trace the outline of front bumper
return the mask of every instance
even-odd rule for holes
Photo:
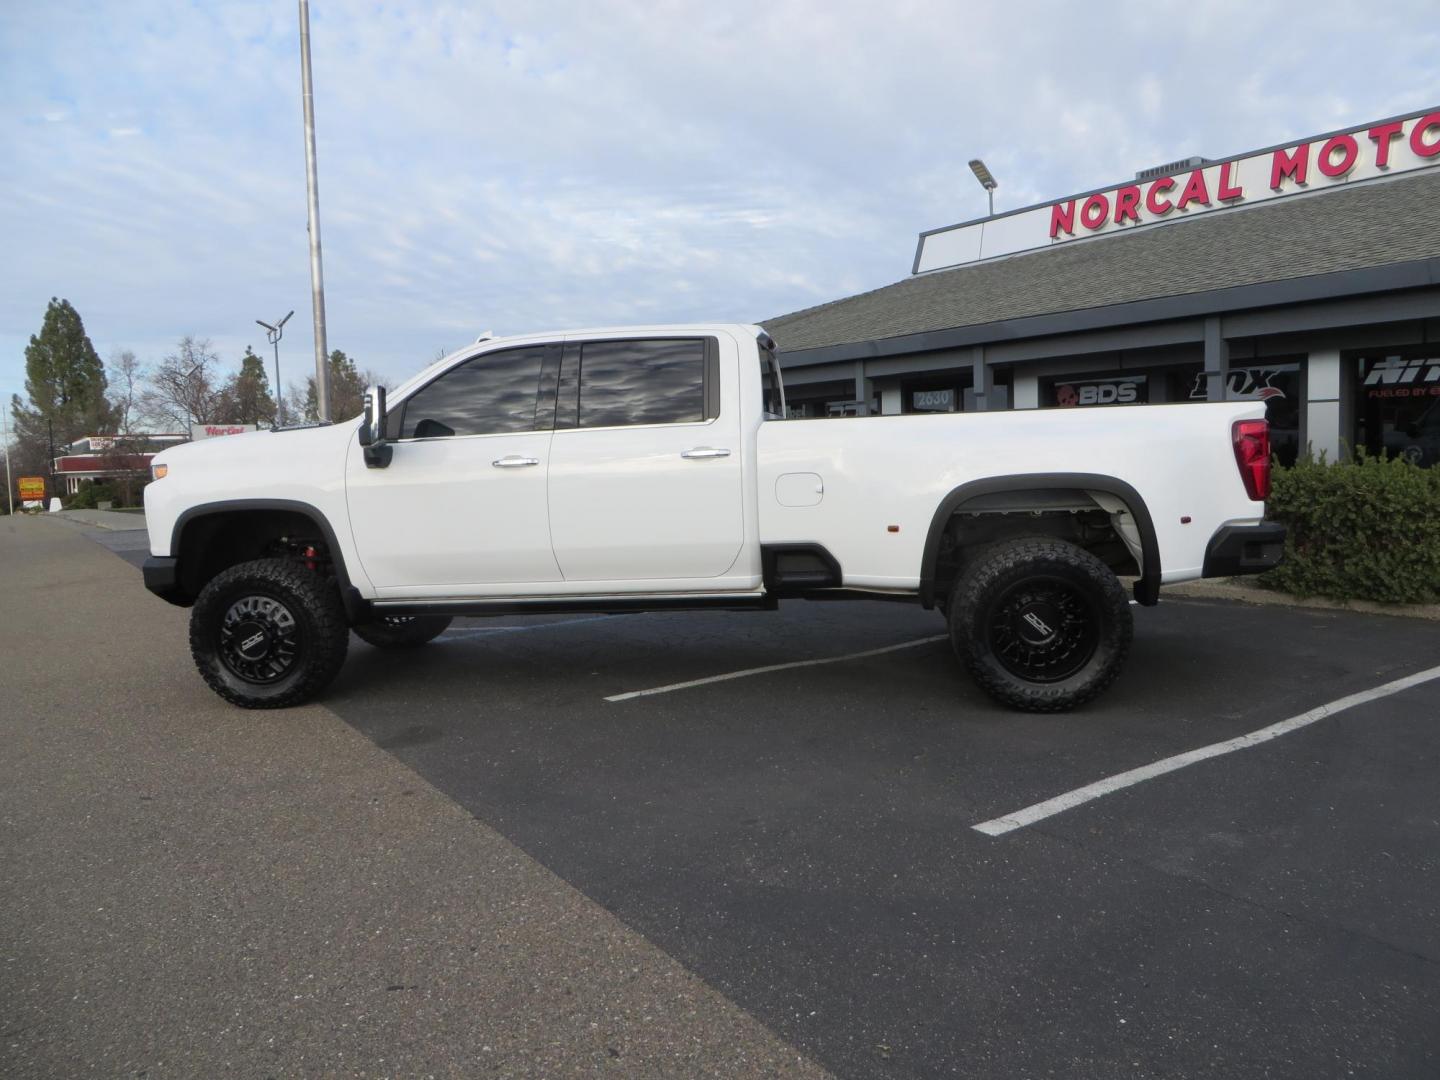
[[[150,591],[168,602],[181,606],[188,606],[191,601],[184,593],[179,584],[178,577],[178,560],[172,557],[148,556],[142,565],[142,574],[145,587]]]
[[[1202,574],[1204,578],[1258,574],[1271,569],[1279,564],[1283,556],[1286,529],[1283,525],[1273,522],[1263,522],[1253,525],[1236,525],[1224,526],[1215,533],[1207,547]]]

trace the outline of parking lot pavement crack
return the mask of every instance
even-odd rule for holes
[[[1382,937],[1339,921],[1304,915],[1289,907],[1268,904],[1251,896],[1225,889],[1202,877],[1117,851],[1111,847],[1088,843],[1043,826],[1032,826],[1029,832],[1091,855],[1103,852],[1107,859],[1115,859],[1165,878],[1198,886],[1209,894],[1276,917],[1288,920],[1314,930],[1343,934],[1378,947],[1392,954],[1440,968],[1440,957],[1399,945]]]

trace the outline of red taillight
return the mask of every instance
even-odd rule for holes
[[[1268,422],[1262,419],[1237,421],[1232,427],[1232,436],[1235,458],[1248,495],[1252,500],[1263,501],[1268,498],[1270,491],[1270,452]]]

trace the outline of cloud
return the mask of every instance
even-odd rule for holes
[[[555,3],[542,1],[417,5],[312,0],[322,225],[331,344],[397,379],[489,326],[498,332],[636,321],[760,318],[894,281],[908,272],[917,232],[982,214],[986,203],[965,162],[981,155],[1000,179],[996,208],[1010,208],[1114,181],[1148,165],[1194,154],[1220,155],[1430,104],[1437,38],[1428,3],[1286,7],[1236,3],[1078,8],[1065,2],[985,6],[913,2]],[[120,346],[157,359],[185,332],[212,338],[232,361],[262,336],[254,321],[298,309],[281,350],[287,382],[312,361],[295,11],[285,3],[185,4],[140,0],[120,6],[22,5],[0,27],[0,132],[14,152],[0,157],[6,259],[0,280],[0,390],[21,388],[23,346],[52,294],[72,299],[103,355]],[[1350,80],[1335,56],[1386,58]]]

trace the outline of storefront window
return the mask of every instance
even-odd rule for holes
[[[933,377],[907,381],[901,384],[901,412],[908,413],[951,412],[964,411],[964,390],[957,376],[951,375],[946,378]]]
[[[1387,355],[1360,357],[1356,368],[1356,419],[1355,445],[1374,455],[1402,456],[1416,464],[1427,467],[1440,463],[1440,349],[1432,346],[1427,348],[1402,350]]]
[[[1057,378],[1050,381],[1042,401],[1044,405],[1066,408],[1091,406],[1144,404],[1150,402],[1148,375],[1138,374],[1109,378]]]
[[[910,411],[921,412],[953,412],[957,410],[958,396],[956,389],[951,387],[940,389],[916,390],[910,392]]]
[[[1226,401],[1258,400],[1266,403],[1266,417],[1269,423],[1272,453],[1282,466],[1293,466],[1300,452],[1301,364],[1296,361],[1272,361],[1265,364],[1231,368],[1226,386]],[[1207,396],[1207,379],[1202,371],[1194,376],[1190,394],[1191,400],[1204,401]]]

